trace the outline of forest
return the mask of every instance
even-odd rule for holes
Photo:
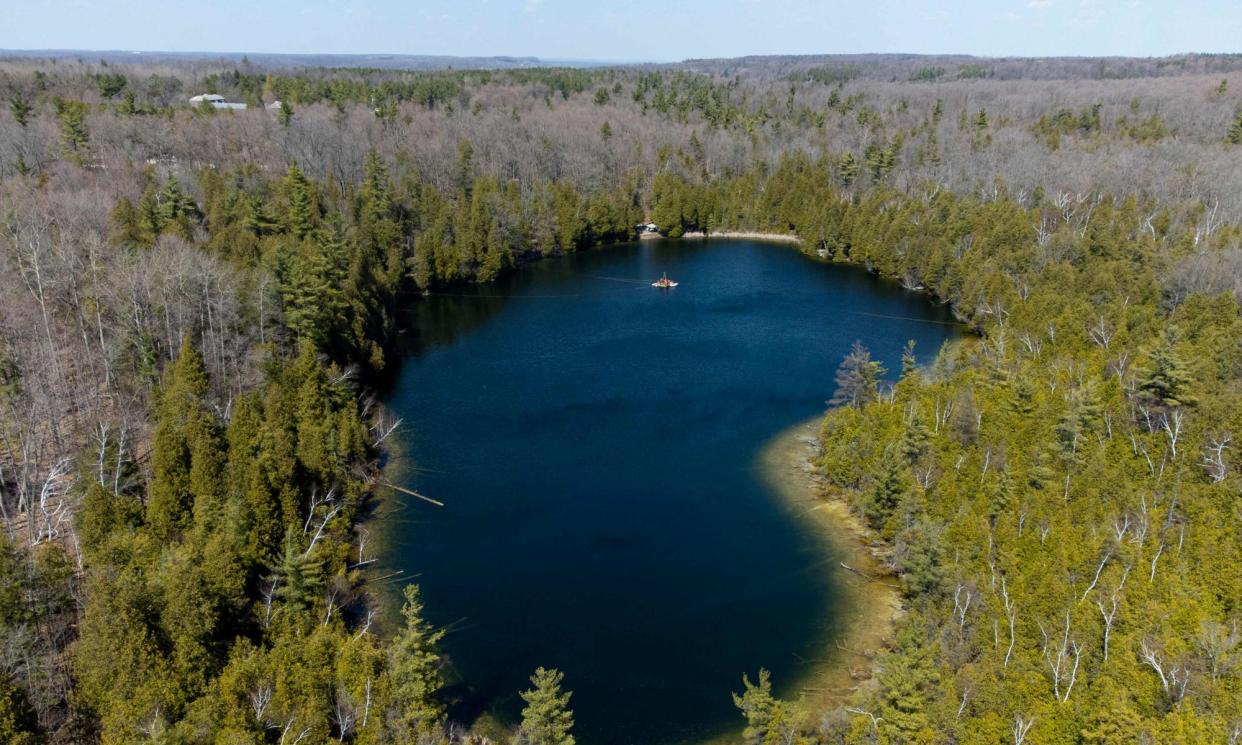
[[[862,266],[946,305],[977,334],[940,351],[933,365],[886,372],[859,346],[825,382],[839,390],[822,426],[820,469],[862,520],[902,586],[907,613],[850,705],[828,712],[775,696],[767,671],[738,671],[739,728],[751,743],[1242,743],[1242,469],[1233,432],[1242,432],[1242,57],[1197,55],[1159,60],[998,60],[945,57],[755,58],[607,68],[413,71],[196,62],[123,64],[68,58],[0,60],[0,457],[0,741],[18,743],[574,743],[571,693],[558,670],[533,670],[521,722],[510,729],[451,719],[438,642],[414,583],[392,600],[374,583],[369,535],[391,422],[373,393],[392,368],[403,308],[454,284],[487,282],[527,263],[634,238],[634,225],[650,219],[670,236],[741,229],[796,236],[811,257]],[[200,92],[250,104],[244,111],[189,104]]]

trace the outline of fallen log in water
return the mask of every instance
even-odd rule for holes
[[[386,481],[383,484],[388,487],[405,494],[415,497],[433,504],[440,507],[445,507],[444,503],[421,494],[413,490],[398,486]]]

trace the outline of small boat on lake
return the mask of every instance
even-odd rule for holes
[[[672,288],[677,287],[679,283],[667,277],[666,272],[660,279],[652,283],[652,286],[658,288]]]

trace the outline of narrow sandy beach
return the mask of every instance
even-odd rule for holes
[[[728,238],[798,243],[802,240],[796,235],[781,233],[770,233],[747,231],[726,231],[706,233],[701,231],[693,231],[682,234],[681,239]]]
[[[888,573],[869,548],[870,532],[849,510],[845,502],[829,494],[811,462],[818,452],[818,433],[822,418],[816,417],[780,433],[767,444],[759,455],[759,463],[765,477],[777,495],[802,519],[806,520],[824,540],[826,552],[836,564],[844,605],[842,618],[836,638],[825,639],[824,653],[816,662],[810,663],[804,678],[796,683],[813,715],[844,705],[858,688],[871,684],[875,655],[904,611],[897,578]]]

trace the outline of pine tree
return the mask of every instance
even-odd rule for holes
[[[842,186],[849,187],[855,180],[859,172],[860,166],[855,155],[851,152],[845,152],[839,158],[837,162],[837,176]]]
[[[908,526],[897,535],[895,555],[903,586],[910,596],[928,595],[938,592],[943,578],[941,563],[940,537],[923,515],[915,515]]]
[[[1137,389],[1139,397],[1151,405],[1163,408],[1170,408],[1195,405],[1196,399],[1190,391],[1193,381],[1190,371],[1177,349],[1181,339],[1181,332],[1177,326],[1166,326],[1159,339],[1146,350],[1147,363],[1138,371],[1139,379]]]
[[[912,339],[907,341],[903,349],[901,361],[901,369],[900,378],[902,381],[913,380],[918,373],[918,369],[917,358],[915,352],[916,342]]]
[[[401,229],[398,223],[388,172],[377,152],[372,149],[365,158],[363,169],[364,177],[359,199],[358,241],[362,260],[366,268],[359,266],[358,271],[379,271],[379,276],[369,283],[376,284],[381,296],[377,304],[387,308],[394,304],[393,295],[398,291],[407,271],[407,258]],[[353,286],[362,291],[357,283],[368,281],[360,275]]]
[[[844,359],[835,376],[836,390],[828,403],[833,406],[846,405],[857,408],[877,400],[879,381],[886,371],[881,363],[872,360],[869,352],[859,341],[855,341],[850,352]]]
[[[897,507],[910,490],[908,475],[908,467],[905,461],[898,456],[895,448],[890,445],[885,451],[883,460],[875,477],[874,484],[865,497],[864,512],[871,527],[877,530],[885,530]]]
[[[732,694],[734,704],[742,713],[747,723],[742,735],[748,742],[761,743],[765,740],[773,719],[773,710],[777,702],[771,692],[770,672],[762,667],[759,671],[757,683],[751,683],[747,675],[743,673],[744,694]]]
[[[293,107],[286,101],[282,100],[280,103],[277,113],[277,122],[283,126],[288,127],[293,119],[294,113]]]
[[[148,180],[138,207],[142,234],[147,238],[147,245],[151,245],[158,236],[163,232],[165,225],[165,213],[161,208],[159,196],[156,189],[154,178],[148,173]]]
[[[1058,420],[1057,431],[1064,455],[1071,458],[1075,457],[1083,441],[1095,428],[1102,416],[1102,410],[1093,386],[1085,385],[1071,392],[1066,409],[1062,413]]]
[[[458,142],[458,152],[455,170],[455,182],[459,191],[469,199],[475,175],[474,168],[474,148],[469,139],[463,138]]]
[[[977,113],[972,122],[973,127],[977,133],[981,132],[989,127],[989,118],[985,109],[980,109]]]
[[[928,451],[931,433],[916,409],[909,418],[903,431],[900,446],[902,454],[909,463],[914,464]]]
[[[136,94],[132,89],[128,89],[124,92],[121,103],[117,107],[117,112],[123,116],[131,116],[139,112],[136,101]]]
[[[1009,411],[1020,416],[1027,416],[1035,410],[1034,398],[1035,392],[1034,386],[1025,378],[1017,378],[1012,384],[1012,392],[1006,403]]]
[[[561,689],[564,674],[554,669],[547,669],[539,667],[531,678],[534,688],[521,693],[521,697],[527,704],[522,713],[522,719],[517,738],[518,745],[574,745],[575,738],[569,733],[573,726],[573,715],[568,706],[572,693]]]
[[[66,152],[73,158],[79,160],[89,141],[89,133],[86,126],[85,119],[89,109],[83,101],[62,99],[58,98],[55,102],[55,109],[57,122],[60,128],[62,141]]]
[[[195,202],[182,190],[178,181],[175,177],[170,177],[161,191],[158,198],[159,221],[163,230],[170,230],[188,241],[193,237],[192,223],[201,215]]]
[[[1037,490],[1043,490],[1058,477],[1054,467],[1054,454],[1047,449],[1041,449],[1036,456],[1035,462],[1028,471],[1027,481],[1030,487]]]
[[[1242,112],[1240,112],[1231,123],[1227,133],[1227,142],[1230,144],[1242,144]]]
[[[310,236],[317,222],[318,208],[313,188],[296,163],[291,164],[282,183],[286,207],[284,223],[287,231],[299,240]]]
[[[10,102],[10,110],[15,122],[21,127],[26,127],[29,121],[33,108],[29,101],[19,93],[13,96]]]
[[[444,718],[444,707],[437,699],[437,694],[444,685],[440,672],[440,660],[438,646],[445,632],[430,625],[423,617],[423,608],[418,585],[411,584],[405,587],[402,611],[404,626],[393,638],[388,649],[388,669],[391,682],[393,703],[399,707],[401,720],[407,728],[416,733],[428,733]]]
[[[302,549],[295,526],[290,524],[287,530],[282,555],[275,569],[277,584],[276,594],[285,604],[285,608],[295,613],[299,613],[311,607],[314,603],[324,585],[324,561],[311,556]]]

